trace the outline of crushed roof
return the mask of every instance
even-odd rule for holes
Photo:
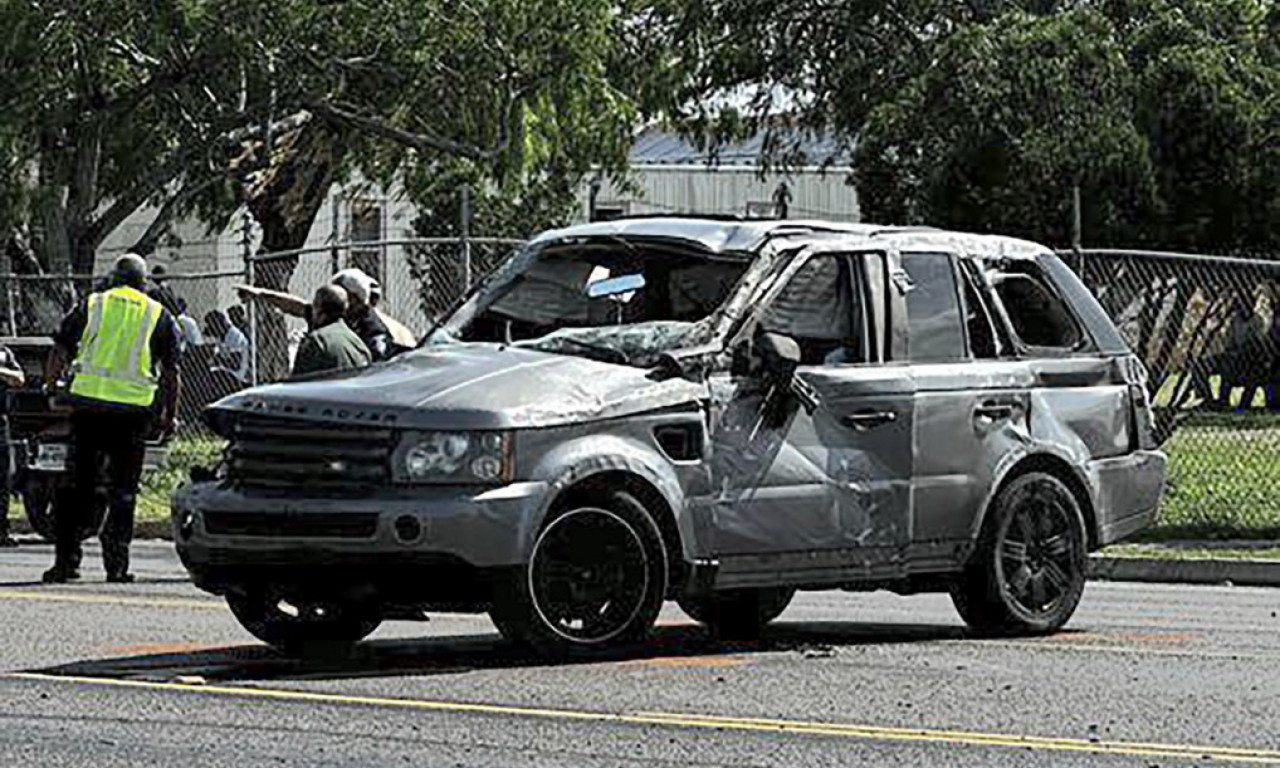
[[[811,220],[744,219],[740,220],[709,217],[656,216],[627,218],[582,224],[544,232],[533,239],[531,245],[581,238],[627,238],[687,241],[715,254],[752,254],[767,238],[789,235],[848,235],[850,239],[888,242],[895,246],[917,249],[932,247],[954,250],[964,254],[988,258],[1026,258],[1051,251],[1043,245],[1011,237],[954,232],[923,227],[910,227]],[[840,238],[846,246],[849,240]]]

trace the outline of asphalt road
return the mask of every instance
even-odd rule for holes
[[[221,602],[191,588],[167,543],[135,544],[135,585],[106,585],[92,551],[79,584],[44,586],[35,583],[53,555],[45,544],[0,552],[0,766],[75,765],[429,765],[433,766],[836,765],[1180,765],[1236,761],[1280,764],[1280,589],[1091,583],[1069,630],[1051,637],[1020,640],[972,639],[944,596],[803,593],[759,643],[719,644],[670,605],[652,644],[588,663],[548,664],[504,645],[484,616],[440,615],[428,623],[389,622],[347,659],[299,662],[277,655],[244,634]]]

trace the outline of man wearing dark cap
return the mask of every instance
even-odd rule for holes
[[[54,338],[56,344],[46,370],[46,387],[53,387],[70,365],[75,492],[73,504],[59,505],[55,522],[55,562],[42,578],[48,584],[78,579],[81,553],[80,534],[93,507],[100,459],[105,456],[109,465],[107,518],[101,535],[107,580],[116,584],[134,580],[128,569],[136,499],[147,437],[151,433],[158,399],[161,431],[171,433],[179,387],[177,334],[172,313],[146,294],[146,263],[139,255],[126,253],[116,261],[106,289],[92,294],[66,316]]]
[[[296,377],[316,373],[363,367],[369,365],[372,360],[371,354],[364,342],[343,320],[347,311],[348,295],[343,288],[332,283],[319,288],[315,293],[311,307],[312,328],[299,345],[292,370],[292,376]]]

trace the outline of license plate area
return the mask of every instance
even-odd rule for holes
[[[39,444],[36,454],[30,465],[32,469],[43,471],[51,471],[58,472],[65,471],[69,449],[68,444],[49,443]]]
[[[43,443],[38,445],[36,452],[29,462],[30,469],[38,471],[57,472],[67,471],[70,448],[69,444],[59,443]],[[149,471],[161,469],[166,465],[168,453],[167,445],[147,445],[143,461],[143,469]]]

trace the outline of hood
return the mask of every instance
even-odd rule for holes
[[[684,379],[651,380],[643,369],[570,356],[490,344],[459,344],[410,352],[380,365],[312,380],[258,386],[223,398],[209,407],[207,417],[216,428],[227,413],[248,412],[313,421],[376,424],[405,428],[464,430],[550,427],[629,415],[696,401],[703,395],[704,387]]]

